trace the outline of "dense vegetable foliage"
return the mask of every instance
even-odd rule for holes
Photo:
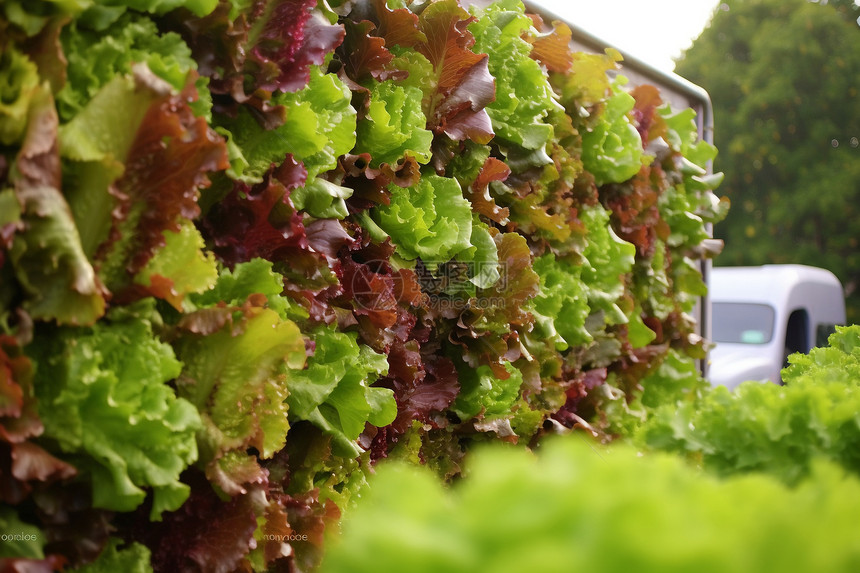
[[[860,481],[832,465],[817,464],[812,478],[792,489],[762,474],[720,480],[704,476],[675,457],[637,455],[634,449],[616,444],[610,448],[584,443],[585,437],[573,435],[546,441],[537,455],[523,450],[496,448],[474,452],[466,467],[468,477],[448,489],[422,468],[401,464],[381,464],[367,495],[344,520],[342,537],[333,541],[321,570],[327,573],[468,572],[484,569],[506,573],[527,571],[562,572],[574,569],[598,572],[755,572],[772,569],[805,572],[850,572],[860,564],[855,525]]]
[[[429,2],[246,0],[41,1],[4,3],[0,11],[0,489],[4,521],[36,540],[4,549],[4,567],[49,570],[64,563],[87,570],[310,570],[318,563],[324,531],[339,518],[375,462],[390,456],[424,463],[452,478],[474,444],[497,439],[531,445],[554,428],[581,426],[606,439],[633,432],[656,406],[693,400],[704,386],[692,362],[704,352],[690,313],[704,288],[696,260],[709,254],[706,226],[726,212],[711,190],[720,180],[705,171],[716,150],[698,139],[692,111],[671,111],[653,87],[625,88],[616,56],[571,53],[569,28],[527,15],[518,0],[468,10],[453,0]]]
[[[705,396],[694,409],[685,405],[672,409],[662,406],[643,428],[640,437],[643,445],[656,449],[678,452],[699,462],[705,468],[721,475],[758,471],[770,473],[792,485],[808,475],[814,459],[826,458],[855,474],[860,474],[860,326],[841,327],[829,338],[829,347],[813,349],[808,355],[796,354],[789,357],[790,364],[783,372],[784,386],[746,382],[730,393],[723,387],[717,387]]]
[[[568,571],[573,567],[596,571],[756,571],[769,570],[852,572],[860,563],[854,521],[860,485],[857,454],[860,419],[856,395],[860,376],[860,326],[842,327],[829,338],[830,346],[791,356],[791,365],[783,371],[785,386],[749,381],[730,393],[720,386],[705,394],[696,408],[662,405],[641,429],[640,442],[653,451],[634,450],[628,443],[605,446],[588,440],[583,433],[544,440],[536,452],[496,447],[473,452],[464,467],[465,478],[446,487],[425,470],[399,462],[380,463],[365,496],[344,519],[341,535],[333,536],[323,572],[470,571],[486,567],[496,571]],[[681,456],[668,457],[655,448],[684,453],[692,463],[684,464]]]

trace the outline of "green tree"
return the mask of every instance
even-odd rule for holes
[[[849,321],[860,321],[860,106],[860,30],[856,19],[860,12],[852,0],[726,0],[716,9],[711,23],[678,62],[676,72],[709,90],[715,107],[715,142],[720,151],[714,168],[727,174],[720,191],[733,201],[728,218],[714,229],[716,236],[725,240],[726,247],[716,264],[729,265],[797,262],[828,268],[841,279],[848,295]]]

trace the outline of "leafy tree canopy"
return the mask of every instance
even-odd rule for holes
[[[860,138],[860,115],[857,104],[860,87],[860,10],[852,0],[727,0],[717,8],[710,24],[678,63],[676,72],[709,90],[715,107],[715,142],[720,151],[714,168],[727,174],[721,189],[734,204],[728,218],[714,230],[727,244],[717,264],[730,265],[798,262],[828,268],[840,278],[847,289],[849,322],[860,320]]]

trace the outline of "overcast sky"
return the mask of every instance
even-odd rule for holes
[[[705,27],[714,11],[720,4],[719,0],[533,0],[534,4],[541,5],[568,21],[586,30],[592,34],[658,68],[669,71],[674,69],[673,58],[679,57],[681,53]]]

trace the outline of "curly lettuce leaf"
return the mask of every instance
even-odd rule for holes
[[[289,428],[287,417],[290,369],[300,368],[304,364],[305,352],[304,339],[293,321],[283,319],[276,311],[266,307],[267,298],[256,292],[238,308],[222,304],[185,315],[179,325],[181,336],[176,345],[178,355],[185,365],[177,382],[178,394],[187,399],[200,411],[204,427],[198,436],[201,452],[201,461],[206,464],[207,475],[225,491],[232,494],[243,491],[245,475],[257,475],[256,461],[245,454],[248,447],[254,447],[262,458],[268,458],[283,448]],[[237,276],[227,273],[225,280],[233,283]]]
[[[277,130],[280,135],[290,141],[290,148],[286,150],[303,162],[311,178],[335,168],[339,157],[349,152],[355,145],[356,112],[351,104],[351,93],[347,86],[334,74],[325,74],[319,67],[313,67],[308,85],[300,91],[293,94],[286,94],[275,98],[275,102],[288,108],[285,124]]]
[[[346,33],[344,41],[338,51],[340,57],[343,62],[347,76],[360,84],[372,79],[383,81],[387,79],[403,79],[407,74],[400,70],[390,70],[389,65],[395,56],[388,48],[384,39],[373,34],[376,28],[375,24],[367,20],[355,21],[347,19],[344,23]]]
[[[124,173],[124,162],[128,155],[139,127],[148,110],[158,97],[169,89],[168,85],[160,81],[153,82],[145,68],[140,68],[134,77],[118,76],[108,81],[89,102],[86,107],[69,122],[59,128],[60,155],[69,160],[64,166],[64,191],[79,228],[83,248],[88,257],[94,258],[100,245],[108,238],[112,224],[112,213],[117,201],[110,186]]]
[[[540,293],[533,299],[537,325],[542,331],[542,338],[553,341],[556,349],[563,350],[590,342],[593,338],[586,328],[586,321],[590,312],[587,294],[582,278],[582,266],[573,264],[568,261],[559,260],[551,254],[546,254],[535,259],[533,269],[540,277]]]
[[[111,538],[108,545],[94,562],[82,566],[69,571],[72,573],[112,573],[118,571],[129,573],[151,573],[153,569],[150,563],[151,552],[148,548],[138,543],[125,544],[117,538]]]
[[[528,301],[538,294],[540,279],[532,267],[532,255],[526,239],[517,233],[498,233],[492,238],[496,246],[501,278],[488,288],[478,289],[465,305],[455,307],[458,311],[457,321],[447,338],[465,363],[474,368],[484,365],[491,367],[494,376],[500,379],[507,379],[510,375],[505,366],[505,362],[515,362],[519,357],[531,358],[519,338],[532,329],[535,318]]]
[[[388,68],[395,71],[407,72],[408,76],[402,85],[419,87],[423,93],[422,108],[428,122],[427,127],[436,134],[443,134],[456,141],[469,139],[482,144],[487,144],[494,135],[491,122],[485,107],[495,99],[495,84],[488,67],[488,55],[469,50],[475,41],[467,27],[475,19],[455,0],[445,0],[429,4],[416,18],[405,8],[391,10],[383,6],[377,6],[377,16],[380,20],[380,33],[397,57],[388,59]]]
[[[57,136],[58,119],[50,91],[43,85],[32,102],[27,133],[16,158],[12,179],[15,186],[15,198],[20,210],[20,229],[14,234],[8,254],[14,275],[25,295],[23,306],[34,319],[55,320],[60,324],[91,324],[105,313],[104,289],[87,256],[69,206],[60,190],[60,175]]]
[[[699,139],[693,110],[687,109],[675,113],[668,105],[657,109],[657,114],[666,126],[665,137],[671,148],[682,156],[680,160],[683,183],[671,187],[661,196],[659,205],[661,214],[672,230],[667,242],[672,247],[695,247],[711,237],[705,223],[715,224],[726,217],[728,209],[728,200],[719,200],[713,192],[723,180],[723,173],[708,174],[707,166],[717,155],[717,149],[707,142]]]
[[[221,119],[222,126],[232,134],[231,140],[238,148],[247,164],[246,168],[239,168],[234,164],[236,179],[249,183],[259,182],[272,164],[279,165],[287,154],[291,154],[306,166],[309,182],[319,174],[337,167],[337,158],[349,152],[355,144],[356,113],[351,104],[351,92],[336,75],[324,73],[317,65],[310,70],[309,81],[305,87],[293,93],[274,94],[272,103],[285,108],[285,118],[283,124],[272,129],[265,129],[247,107],[241,108],[235,120]]]
[[[156,14],[162,14],[178,8],[184,8],[199,16],[203,16],[212,11],[217,3],[217,0],[94,0],[94,4],[102,4],[110,6],[125,6],[134,10]],[[84,0],[70,0],[73,1],[86,1]]]
[[[328,57],[344,39],[344,28],[331,19],[324,3],[317,7],[317,0],[253,0],[238,2],[222,0],[212,12],[202,18],[186,13],[178,12],[168,16],[167,25],[181,34],[191,48],[194,58],[200,65],[200,73],[210,79],[210,90],[217,96],[215,110],[234,115],[238,105],[248,103],[275,121],[279,113],[265,102],[271,93],[299,91],[307,85],[313,67],[323,65]]]
[[[456,141],[468,139],[484,145],[494,137],[491,120],[485,108],[495,100],[495,82],[489,71],[489,59],[486,54],[476,53],[469,49],[475,41],[467,27],[474,19],[454,0],[433,3],[420,13],[419,26],[429,40],[417,49],[426,56],[432,65],[435,90],[425,96],[425,113],[434,132],[444,134]]]
[[[76,175],[69,190],[71,204],[80,228],[91,229],[84,239],[85,251],[98,261],[100,275],[110,290],[118,291],[128,287],[132,279],[165,243],[164,230],[178,232],[184,221],[194,219],[200,211],[197,201],[200,188],[209,185],[208,173],[227,168],[227,153],[223,139],[210,128],[205,119],[195,116],[187,103],[195,98],[194,86],[188,85],[182,93],[177,93],[142,65],[135,65],[133,77],[118,76],[105,85],[78,115],[61,130],[62,155],[80,164],[72,166]]]
[[[312,336],[315,346],[314,354],[309,358],[306,370],[294,373],[291,379],[289,401],[291,418],[310,421],[332,436],[339,447],[345,452],[351,452],[356,456],[360,451],[355,442],[367,423],[380,427],[390,424],[398,413],[392,390],[370,386],[376,379],[387,372],[388,364],[385,355],[377,353],[367,346],[358,344],[354,333],[338,332],[335,328],[323,326],[313,331]]]
[[[371,165],[376,168],[382,164],[397,164],[406,157],[412,157],[422,164],[428,163],[431,155],[432,132],[426,129],[427,120],[421,108],[423,95],[418,88],[411,86],[402,86],[391,80],[374,83],[370,89],[370,102],[365,117],[359,121],[357,127],[355,153],[368,153],[371,157]]]
[[[490,227],[476,216],[473,216],[472,231],[470,239],[471,247],[457,254],[455,260],[466,263],[469,281],[475,286],[482,289],[489,288],[501,279],[501,266],[496,245]]]
[[[154,296],[166,300],[178,310],[189,309],[185,302],[186,296],[192,293],[201,293],[212,287],[217,279],[218,273],[213,252],[205,251],[204,240],[192,222],[188,221],[182,224],[178,231],[164,230],[165,244],[154,255],[134,278],[134,283],[141,286]]]
[[[112,273],[133,273],[143,267],[157,248],[164,244],[164,230],[178,231],[186,220],[194,219],[200,212],[197,202],[200,188],[209,185],[208,173],[227,168],[227,155],[223,140],[208,125],[204,119],[194,116],[187,102],[192,101],[195,92],[188,86],[184,92],[162,97],[152,105],[145,115],[127,156],[123,175],[116,184],[124,197],[119,204],[119,214],[114,215],[113,233],[120,238],[111,245],[109,252],[101,255],[101,275],[121,283],[123,279],[114,279]],[[161,169],[151,169],[152,165],[159,165]]]
[[[102,29],[115,21],[129,9],[160,15],[179,8],[185,8],[197,16],[203,16],[211,12],[217,4],[219,0],[7,0],[0,7],[7,20],[21,29],[29,37],[35,36],[47,27],[52,20],[66,19],[70,16]]]
[[[426,174],[416,185],[406,189],[393,188],[390,204],[377,207],[372,210],[371,217],[381,229],[391,237],[400,255],[409,260],[420,258],[431,268],[435,269],[436,265],[447,262],[456,255],[470,248],[473,233],[471,204],[463,197],[460,186],[455,179],[445,178],[432,174]]]
[[[17,195],[23,203],[23,216],[24,230],[16,235],[9,253],[9,258],[16,277],[27,297],[23,306],[33,318],[44,320],[55,320],[60,324],[91,324],[104,314],[105,308],[104,290],[82,248],[75,224],[67,204],[58,190],[50,187],[38,187],[19,191]]]
[[[856,475],[860,475],[860,462],[855,454],[860,440],[860,420],[857,415],[860,393],[860,326],[838,327],[828,340],[828,346],[811,350],[807,355],[797,353],[789,357],[789,366],[781,371],[785,386],[748,381],[730,392],[723,386],[715,387],[696,403],[677,408],[665,405],[644,425],[637,438],[649,448],[675,452],[700,460],[704,468],[719,475],[766,472],[791,485],[796,484],[810,474],[818,457],[828,459]]]
[[[505,363],[504,367],[509,375],[506,379],[500,379],[496,377],[490,367],[483,365],[477,368],[463,368],[459,370],[460,393],[451,406],[452,410],[464,421],[477,417],[483,419],[509,416],[513,406],[519,397],[523,379],[522,373],[510,363]]]
[[[341,26],[331,23],[322,10],[318,9],[316,0],[257,0],[251,4],[252,9],[248,34],[246,54],[248,58],[245,71],[254,81],[256,89],[290,92],[302,88],[309,81],[309,70],[312,66],[323,64],[327,55],[333,51],[342,42],[345,32]]]
[[[620,183],[628,180],[639,172],[643,164],[643,148],[641,136],[627,115],[635,107],[635,101],[632,95],[623,91],[617,80],[611,84],[613,93],[608,99],[599,123],[590,130],[582,134],[582,160],[586,169],[593,174],[598,185],[609,183]]]
[[[610,225],[610,213],[600,206],[583,209],[580,215],[588,228],[588,244],[583,254],[586,261],[581,270],[582,281],[586,289],[590,309],[592,313],[602,313],[601,325],[624,324],[628,322],[627,314],[618,303],[625,293],[625,285],[624,276],[628,274],[633,267],[635,256],[635,246],[619,238]]]
[[[566,74],[570,72],[574,63],[574,55],[571,49],[572,32],[567,24],[556,20],[552,22],[553,26],[550,31],[535,36],[531,42],[533,47],[531,56],[546,66],[548,71],[552,73]],[[537,26],[540,27],[540,19]]]
[[[94,506],[119,511],[132,511],[144,501],[147,489],[152,489],[154,498],[150,518],[158,520],[162,512],[176,510],[188,496],[189,488],[178,480],[181,472],[198,458],[195,435],[200,426],[200,417],[192,404],[176,395],[166,383],[178,376],[182,368],[171,347],[154,337],[153,327],[160,319],[154,308],[153,299],[148,299],[135,306],[113,310],[106,320],[87,328],[64,328],[52,336],[39,337],[28,349],[38,367],[34,383],[47,438],[54,440],[61,451],[74,457],[77,467],[91,475]]]
[[[30,59],[12,46],[7,46],[0,54],[0,145],[12,145],[18,143],[24,136],[27,126],[30,103],[41,82],[37,67]]]
[[[478,18],[467,27],[476,40],[472,52],[489,55],[488,68],[496,84],[496,99],[486,107],[496,136],[493,141],[507,157],[509,166],[516,172],[532,167],[550,164],[551,160],[547,152],[547,145],[554,139],[554,130],[547,118],[553,110],[562,110],[549,83],[547,75],[538,62],[531,58],[532,46],[523,36],[536,35],[531,18],[525,15],[522,3],[518,0],[501,0],[484,9],[473,8],[472,12]]]
[[[208,236],[214,243],[214,250],[221,260],[230,265],[260,257],[270,260],[278,260],[296,248],[305,249],[308,245],[302,214],[297,211],[291,199],[291,193],[306,182],[306,170],[289,155],[278,168],[273,168],[265,174],[262,182],[251,186],[237,182],[223,200],[213,205],[207,214],[203,224]]]
[[[708,571],[753,573],[762,570],[851,571],[860,555],[852,530],[860,504],[860,481],[830,465],[819,464],[813,478],[791,489],[762,474],[716,481],[672,456],[646,455],[622,444],[609,448],[585,440],[579,434],[544,443],[537,454],[524,449],[496,447],[477,451],[468,462],[466,477],[450,487],[425,468],[404,463],[380,464],[358,506],[344,517],[341,536],[333,539],[321,570],[330,573],[368,573],[387,571],[466,573],[484,569],[502,573],[529,571],[561,573],[576,563],[578,569],[595,573],[627,571]],[[813,539],[818,551],[809,550]]]
[[[46,27],[52,19],[62,18],[79,15],[83,10],[91,6],[93,0],[47,0],[36,2],[32,0],[7,0],[0,6],[0,10],[8,22],[22,30],[27,37],[35,36]]]
[[[145,16],[127,13],[106,29],[94,30],[76,22],[64,28],[61,34],[63,52],[68,62],[66,83],[57,95],[57,104],[61,120],[67,122],[84,109],[89,101],[108,83],[118,76],[123,76],[131,73],[135,64],[145,64],[153,74],[165,81],[176,91],[181,91],[185,86],[190,72],[197,69],[197,64],[192,57],[190,49],[179,35],[174,33],[160,33],[154,22]],[[211,103],[206,85],[197,85],[198,95],[195,110],[200,115],[207,114]]]
[[[258,294],[265,295],[267,302],[267,308],[274,310],[284,319],[288,318],[289,304],[287,300],[280,296],[284,289],[284,277],[274,271],[272,262],[259,258],[255,258],[250,261],[238,264],[231,270],[223,270],[218,277],[212,288],[190,297],[192,303],[199,308],[208,307],[215,307],[221,302],[233,307],[239,307],[253,295]]]

